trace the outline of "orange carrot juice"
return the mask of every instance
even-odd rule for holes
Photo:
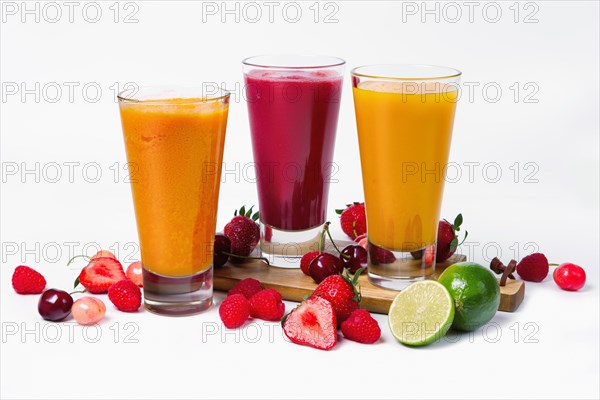
[[[228,111],[228,101],[185,98],[175,98],[147,101],[120,101],[120,110],[127,155],[131,173],[132,188],[142,260],[145,269],[155,274],[172,277],[182,277],[197,274],[210,268],[212,261],[222,158]]]

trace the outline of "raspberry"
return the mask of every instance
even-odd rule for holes
[[[46,280],[40,273],[29,267],[21,265],[16,267],[13,273],[12,280],[12,285],[15,291],[20,294],[41,294],[46,285]]]
[[[360,343],[371,344],[379,340],[381,333],[380,327],[375,319],[373,319],[369,312],[363,309],[359,309],[352,312],[348,318],[341,324],[341,329],[344,336],[349,339]]]
[[[280,293],[273,289],[265,289],[252,296],[249,301],[252,317],[270,321],[280,321],[285,312],[285,306],[282,301],[282,297]]]
[[[245,298],[249,300],[253,295],[263,290],[261,283],[257,280],[253,278],[246,278],[242,280],[231,289],[229,290],[228,295],[229,296],[236,294],[242,294]]]
[[[126,312],[134,312],[138,310],[141,304],[141,291],[139,287],[129,279],[124,279],[114,284],[109,288],[108,293],[109,300],[113,303],[118,310]]]
[[[232,329],[242,326],[250,316],[250,305],[247,299],[241,294],[233,294],[224,299],[219,308],[219,314],[223,323],[227,328]]]
[[[518,263],[516,268],[519,275],[523,280],[535,282],[540,282],[544,280],[548,274],[549,270],[549,264],[547,258],[541,253],[534,253],[525,257]]]
[[[313,251],[303,255],[300,261],[300,268],[302,272],[306,275],[310,276],[309,269],[310,264],[314,258],[316,258],[320,253],[321,255],[321,251]]]

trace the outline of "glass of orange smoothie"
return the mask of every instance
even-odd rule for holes
[[[355,68],[352,72],[353,93],[358,133],[367,221],[368,251],[369,256],[368,271],[369,280],[376,285],[392,289],[401,289],[413,281],[427,278],[434,273],[437,231],[457,100],[460,72],[451,68],[419,65],[374,65]]]
[[[145,307],[152,312],[168,315],[185,315],[197,313],[210,307],[212,303],[212,262],[221,169],[229,103],[229,93],[224,91],[208,96],[200,88],[147,87],[121,93],[118,98],[130,176],[143,268]]]

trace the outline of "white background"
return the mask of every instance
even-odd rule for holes
[[[62,17],[55,23],[57,7],[34,2],[26,3],[39,14],[24,14],[22,2],[3,2],[1,36],[1,156],[2,160],[1,231],[1,394],[3,398],[101,398],[282,397],[475,398],[486,397],[599,398],[598,162],[599,110],[598,2],[555,1],[476,3],[470,15],[466,4],[426,3],[433,14],[424,14],[424,3],[351,1],[318,4],[318,17],[311,2],[298,2],[302,15],[297,23],[294,5],[280,1],[269,22],[268,7],[259,1],[263,18],[253,23],[257,11],[238,3],[238,14],[224,15],[222,2],[204,4],[205,14],[201,2],[139,1],[120,5],[116,23],[113,2],[98,2],[102,15],[95,24],[95,7],[78,2],[70,23],[67,5],[57,2]],[[287,343],[278,325],[259,321],[234,333],[222,331],[216,308],[195,317],[172,319],[144,313],[121,314],[106,300],[108,312],[98,331],[84,331],[72,321],[57,325],[43,322],[36,313],[37,296],[17,296],[9,286],[14,266],[25,263],[43,272],[50,286],[69,289],[78,269],[65,266],[71,252],[94,251],[89,242],[117,250],[120,258],[136,259],[129,246],[137,240],[129,186],[122,168],[116,178],[112,166],[126,163],[113,84],[192,84],[216,81],[241,94],[241,59],[250,55],[281,52],[327,54],[345,59],[349,68],[372,63],[423,63],[453,66],[463,71],[463,80],[474,88],[471,96],[464,92],[458,107],[451,156],[462,175],[446,185],[442,215],[449,219],[462,211],[470,236],[461,251],[484,265],[500,251],[502,260],[522,257],[536,246],[554,262],[574,262],[586,267],[588,285],[578,293],[563,292],[548,277],[542,284],[527,284],[525,301],[516,313],[498,313],[489,328],[419,349],[404,348],[390,336],[385,316],[377,316],[383,331],[381,343],[368,346],[344,340],[331,352],[323,352]],[[237,206],[256,204],[256,192],[243,167],[252,160],[247,112],[242,98],[232,100],[225,150],[226,173],[221,189],[218,224],[220,230]],[[334,208],[363,197],[348,69],[336,143],[337,182],[331,186],[328,217],[335,221]],[[125,23],[123,18],[133,11],[137,22]],[[74,166],[72,180],[65,162]],[[71,99],[67,85],[76,85]],[[95,86],[103,90],[96,102]],[[22,98],[23,88],[34,89]],[[328,24],[324,18],[335,11]]]

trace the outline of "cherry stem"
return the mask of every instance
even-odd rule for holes
[[[549,266],[558,266],[561,264],[553,263],[549,263]]]
[[[335,249],[340,255],[342,257],[345,259],[349,259],[350,257],[349,255],[343,254],[342,253],[337,246],[331,235],[331,234],[328,228],[328,222],[323,229],[327,232],[327,234]]]
[[[318,250],[320,253],[324,251],[325,241],[325,234],[327,229],[328,231],[328,225],[329,227],[330,223],[329,221],[325,223],[322,231],[320,235]]]
[[[256,260],[260,260],[264,262],[268,265],[270,265],[270,263],[268,259],[264,257],[260,257],[242,256],[238,255],[228,252],[226,252],[222,251],[221,254],[228,255],[228,256],[237,258],[246,259],[251,260],[249,259]]]
[[[75,291],[69,293],[69,295],[72,295],[76,293],[85,293],[86,291],[84,288],[83,290]]]
[[[86,255],[78,255],[73,257],[68,261],[67,266],[70,266],[72,262],[76,259],[81,257],[86,258],[89,260],[92,258]]]

